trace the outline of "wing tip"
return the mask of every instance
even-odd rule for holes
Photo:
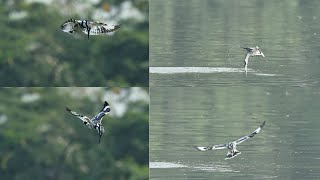
[[[202,152],[209,150],[207,147],[195,146],[193,145],[192,147],[199,151],[203,151]]]
[[[202,151],[197,147],[199,146],[192,145],[193,148],[199,151]]]
[[[265,120],[260,126],[261,129],[265,126],[266,122]]]
[[[109,113],[110,111],[110,106],[108,102],[106,101],[104,101],[104,105],[101,111],[106,112],[104,113]]]
[[[69,112],[72,112],[70,111],[72,110],[67,107],[65,107],[65,110]]]

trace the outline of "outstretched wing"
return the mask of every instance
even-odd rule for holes
[[[250,134],[246,136],[242,137],[236,141],[236,144],[239,144],[243,142],[248,139],[253,137],[260,132],[265,125],[266,121],[264,121],[257,129]]]
[[[219,145],[207,146],[208,147],[202,146],[192,146],[195,148],[200,151],[204,151],[213,150],[225,149],[227,148],[227,144],[217,144]]]
[[[67,107],[66,106],[66,111],[70,112],[71,114],[77,117],[82,120],[84,124],[90,123],[91,122],[90,118],[87,118],[89,117],[76,113],[78,112],[73,111]]]
[[[120,28],[120,25],[108,25],[103,23],[97,22],[90,22],[90,26],[89,24],[90,29],[84,28],[82,29],[83,33],[88,34],[88,33],[91,35],[101,35],[116,31],[116,30]],[[88,31],[89,29],[89,32]]]
[[[94,117],[92,120],[92,122],[97,123],[101,123],[102,120],[104,116],[108,114],[110,111],[110,107],[107,101],[106,102],[105,100],[104,105],[101,111],[96,115]]]
[[[102,109],[101,112],[105,112],[103,113],[108,114],[110,111],[111,110],[109,105],[107,101],[105,101]]]
[[[75,29],[73,28],[78,25],[79,25],[79,22],[76,21],[78,20],[70,19],[66,21],[60,26],[62,27],[60,27],[62,31],[72,34],[73,33]]]

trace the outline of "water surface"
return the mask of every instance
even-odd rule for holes
[[[202,86],[228,84],[232,85],[246,83],[263,85],[319,86],[320,70],[320,43],[319,39],[320,31],[320,1],[314,0],[303,1],[299,0],[284,0],[280,2],[276,0],[265,1],[259,0],[203,0],[199,1],[191,0],[151,0],[150,5],[150,49],[150,86]],[[259,46],[267,57],[250,57],[249,62],[249,67],[253,73],[248,72],[247,77],[244,71],[241,73],[232,71],[226,72],[202,73],[198,72],[190,73],[163,73],[152,69],[159,67],[167,67],[188,68],[197,67],[242,69],[245,52],[241,47]],[[266,74],[279,74],[282,76],[271,77],[259,76],[255,73]]]
[[[320,159],[318,153],[320,149],[320,143],[318,139],[320,135],[319,107],[320,103],[320,89],[309,87],[278,87],[274,86],[262,87],[247,85],[247,86],[183,87],[151,87],[150,122],[150,179],[277,179],[312,179],[320,177]],[[236,148],[243,153],[231,160],[224,160],[227,150],[220,150],[205,152],[200,152],[194,149],[191,145],[200,145],[204,146],[224,143],[235,140],[250,133],[258,127],[263,121],[267,121],[264,129],[253,138],[248,140],[241,144]]]

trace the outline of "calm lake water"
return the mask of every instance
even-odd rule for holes
[[[320,70],[320,1],[314,0],[271,0],[265,1],[259,0],[156,0],[150,0],[150,43],[150,86],[195,86],[247,84],[264,85],[319,86]],[[243,63],[245,52],[241,47],[251,47],[259,46],[266,57],[250,57],[247,76],[244,72]],[[210,70],[202,70],[203,66]],[[197,68],[191,71],[190,67]],[[175,70],[171,67],[181,68]]]
[[[150,179],[246,179],[318,179],[320,175],[320,140],[319,122],[320,89],[311,87],[260,87],[249,85],[237,87],[223,87],[219,86],[213,87],[151,87],[150,120]],[[237,146],[237,149],[243,153],[230,160],[223,160],[228,150],[220,150],[204,152],[200,152],[192,148],[192,145],[204,146],[225,143],[235,140],[254,131],[263,121],[267,121],[263,130],[254,137]]]
[[[319,112],[320,100],[320,1],[312,0],[264,0],[150,0],[150,124],[150,179],[298,179],[320,179],[320,173],[320,130]],[[265,128],[253,138],[236,147],[243,153],[232,160],[224,160],[227,150],[200,152],[192,148],[192,145],[211,145],[229,142],[250,133],[266,120]],[[244,71],[243,62],[246,53],[241,47],[251,46],[259,46],[266,57],[250,57],[247,75]]]

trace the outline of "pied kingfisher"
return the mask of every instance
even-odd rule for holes
[[[195,147],[197,150],[202,151],[214,150],[223,149],[227,149],[229,150],[225,158],[225,160],[233,158],[242,153],[236,149],[236,146],[241,143],[248,139],[253,137],[261,131],[261,130],[264,126],[266,122],[265,120],[260,126],[259,128],[258,128],[250,134],[246,136],[242,137],[239,139],[235,141],[228,143],[224,144],[220,144],[207,147],[199,146],[192,146]]]
[[[247,53],[246,54],[245,58],[244,63],[245,68],[247,68],[248,62],[249,57],[252,56],[260,56],[265,57],[263,53],[259,47],[257,45],[256,47],[252,47],[242,48],[245,49]]]
[[[120,25],[107,25],[107,24],[96,21],[78,20],[72,19],[70,19],[66,21],[61,25],[61,30],[70,34],[82,32],[88,36],[88,40],[90,35],[101,35],[112,32],[120,28]]]
[[[91,119],[86,116],[79,114],[76,112],[72,110],[67,107],[66,106],[66,110],[72,114],[73,115],[77,117],[82,120],[82,121],[87,127],[91,129],[95,129],[98,131],[99,137],[99,143],[100,145],[100,141],[101,137],[105,131],[104,127],[103,126],[101,120],[102,122],[103,117],[109,113],[110,111],[110,107],[107,101],[106,102],[105,100],[104,105],[101,111]]]

